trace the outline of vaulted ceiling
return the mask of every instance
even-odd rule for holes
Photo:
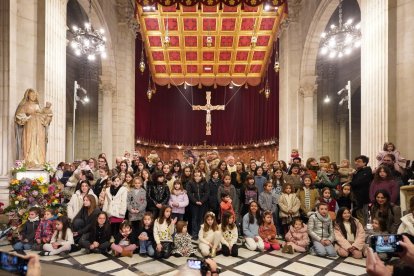
[[[152,75],[153,81],[159,85],[180,85],[185,82],[189,85],[202,85],[206,86],[219,85],[228,85],[231,81],[236,85],[242,85],[246,82],[250,85],[255,86],[260,84],[267,69],[270,56],[274,53],[274,47],[280,23],[286,15],[286,4],[282,1],[273,1],[278,4],[272,6],[265,3],[255,6],[242,5],[232,6],[221,4],[216,1],[216,5],[205,5],[201,3],[191,6],[179,5],[163,6],[154,2],[150,5],[141,4],[137,6],[137,19],[141,26],[141,35],[144,44],[146,60]]]

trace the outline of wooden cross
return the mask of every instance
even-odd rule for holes
[[[207,101],[206,105],[203,106],[199,105],[192,105],[192,109],[195,110],[201,110],[206,111],[206,135],[211,135],[211,123],[212,125],[211,116],[211,111],[214,110],[225,110],[225,105],[211,105],[211,93],[212,92],[208,91],[206,93],[206,101]]]

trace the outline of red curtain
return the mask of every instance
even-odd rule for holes
[[[185,90],[183,86],[170,88],[157,86],[156,93],[149,102],[146,93],[148,86],[148,65],[144,74],[140,73],[138,67],[141,51],[141,43],[137,39],[136,55],[137,59],[136,70],[136,115],[135,136],[149,141],[164,142],[171,144],[200,145],[205,139],[209,145],[248,144],[278,138],[279,117],[278,110],[278,77],[273,68],[273,59],[269,65],[269,81],[271,93],[269,99],[258,92],[263,86],[250,87],[246,88],[235,86],[232,90],[227,87],[204,87],[200,90],[196,87],[189,87]],[[211,104],[216,105],[226,105],[224,111],[212,111],[212,136],[206,136],[206,111],[193,111],[190,105],[206,105],[206,91],[211,91]]]

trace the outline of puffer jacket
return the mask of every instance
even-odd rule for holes
[[[414,236],[414,220],[413,213],[409,213],[401,218],[401,223],[398,229],[397,233],[400,234],[406,233],[411,235]]]
[[[207,182],[203,181],[199,183],[193,182],[195,181],[190,181],[187,185],[186,189],[188,194],[189,199],[191,204],[195,205],[197,201],[199,201],[203,203],[203,204],[207,202],[209,198],[209,187]]]
[[[187,192],[184,190],[176,194],[172,193],[170,194],[169,205],[172,209],[172,213],[183,214],[185,213],[185,207],[187,207],[189,203]],[[177,203],[180,205],[177,207],[173,206],[173,203]]]
[[[133,188],[128,192],[127,201],[127,206],[129,213],[128,212],[129,220],[131,221],[135,221],[140,220],[143,218],[146,206],[147,206],[147,202],[146,193],[145,189],[141,187],[140,189]],[[138,213],[131,213],[132,209],[135,209],[139,211]]]
[[[114,197],[111,193],[111,189],[110,188],[106,189],[106,194],[105,199],[102,210],[106,212],[108,215],[110,217],[125,218],[125,214],[127,209],[127,201],[128,189],[123,186],[121,186]]]
[[[318,242],[322,239],[327,239],[331,241],[333,243],[335,239],[334,234],[334,232],[331,219],[329,215],[327,213],[326,217],[324,217],[318,212],[316,212],[310,216],[308,223],[308,233],[310,237],[313,241],[318,241]]]
[[[307,247],[308,246],[310,242],[308,233],[308,229],[306,224],[303,224],[303,227],[298,230],[295,229],[292,225],[289,227],[289,231],[286,233],[285,238],[287,242],[292,242],[299,246],[303,247]]]

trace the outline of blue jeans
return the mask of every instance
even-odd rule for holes
[[[337,255],[334,247],[332,244],[325,246],[321,244],[321,243],[317,241],[313,241],[313,247],[315,251],[315,253],[319,256],[323,256],[336,257]]]
[[[20,242],[20,241],[16,243],[13,246],[14,249],[17,250],[30,250],[32,248],[32,244]]]
[[[154,256],[154,254],[155,252],[151,241],[147,240],[146,241],[142,240],[140,240],[139,243],[139,253],[142,254],[147,254],[149,256]]]

